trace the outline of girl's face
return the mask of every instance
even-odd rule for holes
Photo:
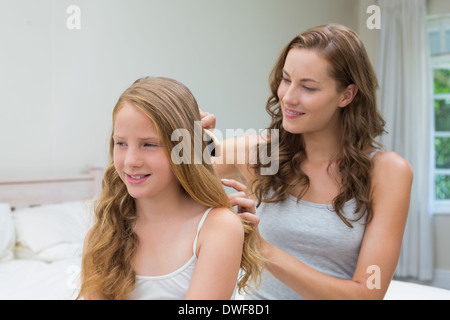
[[[290,133],[299,134],[316,133],[336,127],[339,123],[339,112],[337,112],[339,107],[344,107],[351,101],[346,101],[346,89],[342,93],[337,92],[337,82],[328,75],[330,66],[328,62],[314,51],[306,49],[291,49],[288,54],[284,66],[282,79],[278,89],[278,95],[283,116],[283,128]]]
[[[169,193],[179,187],[179,183],[172,170],[170,164],[170,160],[155,127],[153,121],[126,101],[116,115],[113,132],[114,146],[113,158],[115,167],[120,177],[125,184],[130,195],[135,199],[146,198],[151,198]]]

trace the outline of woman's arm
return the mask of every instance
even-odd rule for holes
[[[250,150],[255,150],[258,140],[261,136],[255,134],[236,138],[230,138],[223,141],[218,145],[216,145],[216,156],[212,158],[212,163],[216,172],[220,178],[233,179],[245,184],[248,185],[248,182],[255,178],[255,173],[248,166],[251,155],[250,154]],[[201,121],[203,129],[214,130],[216,123],[216,115],[200,110]]]
[[[244,237],[244,232],[241,220],[236,214],[227,209],[217,208],[210,212],[199,234],[197,246],[197,252],[198,260],[190,286],[185,299],[230,299],[236,286],[240,267]]]
[[[307,299],[382,299],[386,293],[397,264],[409,207],[410,193],[413,175],[409,164],[395,153],[379,152],[374,157],[373,185],[372,194],[374,215],[372,221],[367,225],[356,269],[353,278],[349,280],[338,279],[322,273],[304,264],[282,250],[269,244],[261,236],[260,241],[262,254],[267,260],[265,268],[277,278],[303,297]],[[257,224],[259,221],[259,217],[245,212],[241,217]],[[234,204],[245,206],[244,198],[235,198]]]
[[[255,152],[257,144],[261,136],[257,135],[251,135],[242,137],[226,139],[219,144],[219,156],[211,158],[215,170],[220,178],[231,179],[237,180],[247,186],[249,186],[252,181],[257,178],[257,173],[249,165],[255,158]]]

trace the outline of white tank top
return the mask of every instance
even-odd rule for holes
[[[159,276],[144,276],[136,275],[135,287],[130,295],[130,299],[135,300],[180,300],[184,299],[189,287],[195,268],[197,261],[196,249],[199,232],[208,214],[212,208],[212,207],[206,210],[199,223],[193,245],[193,255],[183,266],[168,274]]]

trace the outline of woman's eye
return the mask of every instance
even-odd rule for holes
[[[127,145],[123,142],[116,142],[115,145],[120,146],[122,146],[120,147]]]
[[[282,77],[281,78],[282,82],[289,83],[291,82],[288,78]]]
[[[313,88],[305,86],[303,88],[308,91],[314,91],[318,89],[314,88]]]

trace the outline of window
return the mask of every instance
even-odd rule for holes
[[[433,128],[434,144],[434,205],[434,213],[445,213],[450,214],[450,16],[446,15],[441,17],[433,17],[428,20],[428,29],[433,79],[433,98],[434,124]]]

